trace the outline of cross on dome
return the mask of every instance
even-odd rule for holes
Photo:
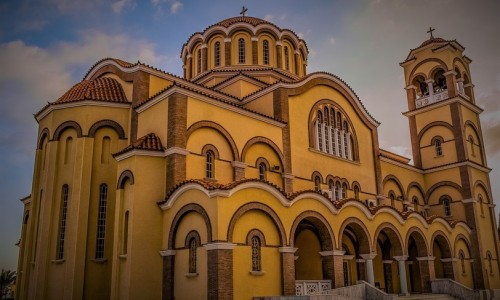
[[[244,6],[242,8],[242,12],[241,10],[240,15],[245,16],[246,16],[246,12],[249,10]]]
[[[429,33],[430,33],[430,38],[433,39],[434,39],[433,35],[433,31],[435,31],[435,28],[429,27],[429,31],[426,32]]]

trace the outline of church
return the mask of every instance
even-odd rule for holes
[[[408,110],[401,117],[407,117],[412,148],[412,159],[379,148],[378,121],[368,112],[354,90],[339,77],[327,72],[307,72],[308,46],[295,32],[244,14],[228,18],[191,35],[180,50],[184,73],[182,77],[139,62],[133,63],[115,58],[104,58],[91,67],[81,82],[34,114],[39,127],[31,194],[20,201],[24,204],[16,293],[19,299],[249,299],[266,296],[308,295],[356,285],[360,280],[384,293],[401,295],[431,293],[437,287],[460,290],[488,299],[500,288],[498,238],[489,174],[479,115],[483,110],[476,105],[469,59],[458,41],[433,37],[417,44],[402,61]]]

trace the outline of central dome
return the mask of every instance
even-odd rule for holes
[[[181,55],[184,69],[184,77],[189,80],[194,79],[214,69],[223,69],[228,67],[241,69],[261,67],[276,69],[287,72],[296,77],[302,77],[306,75],[306,71],[308,50],[305,41],[292,31],[287,29],[282,29],[270,22],[259,18],[246,16],[239,16],[226,19],[207,27],[204,31],[193,34],[183,46]]]

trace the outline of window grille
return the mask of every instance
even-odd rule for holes
[[[194,237],[190,239],[189,244],[189,273],[196,273],[197,271],[197,243],[195,238]]]
[[[243,38],[240,38],[238,41],[238,63],[240,64],[244,64],[245,62],[245,42]]]
[[[261,243],[260,239],[256,236],[253,236],[251,240],[252,254],[252,271],[261,271]]]
[[[217,66],[215,67],[220,66],[220,42],[216,42],[214,48],[214,65]]]
[[[264,40],[263,43],[263,64],[267,65],[268,63],[269,65],[269,42],[266,40]]]
[[[69,192],[69,188],[68,185],[63,185],[62,190],[61,205],[61,209],[59,227],[59,233],[57,246],[56,259],[60,260],[64,258],[65,235],[65,234],[67,218],[67,212]]]
[[[106,219],[107,202],[108,192],[108,186],[105,184],[100,184],[99,204],[98,211],[97,230],[96,245],[95,258],[100,259],[104,257],[105,241]]]

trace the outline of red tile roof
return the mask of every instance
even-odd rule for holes
[[[115,79],[107,77],[103,77],[92,80],[84,80],[74,86],[54,103],[65,103],[86,100],[91,100],[124,103],[128,103],[126,96],[120,83]]]
[[[154,151],[164,151],[165,149],[162,144],[160,138],[153,133],[149,133],[149,134],[140,138],[133,143],[122,150],[118,152],[113,154],[114,157],[135,149],[137,150]]]
[[[219,22],[214,25],[215,26],[219,25],[227,28],[233,24],[241,22],[247,23],[252,25],[255,26],[262,24],[269,24],[275,26],[277,26],[267,21],[259,18],[247,16],[236,16],[238,17],[233,17],[223,20]]]

